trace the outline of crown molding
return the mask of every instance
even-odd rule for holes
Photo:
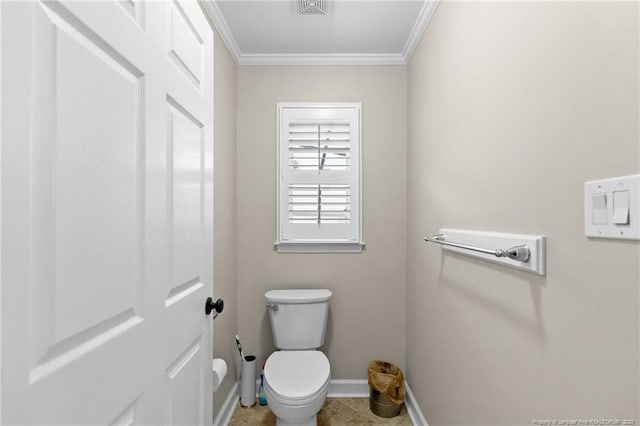
[[[441,0],[426,0],[422,8],[410,35],[403,49],[402,54],[405,64],[408,64],[429,23],[435,12]]]
[[[406,62],[401,54],[241,54],[238,61],[238,65],[314,65],[318,66],[325,65],[404,65]]]
[[[200,3],[205,13],[208,17],[220,36],[223,42],[236,64],[239,64],[239,60],[241,53],[239,48],[227,23],[218,7],[217,3],[213,0],[201,0]]]
[[[426,0],[403,49],[402,53],[394,54],[243,54],[240,50],[230,29],[215,0],[201,0],[200,2],[204,11],[217,31],[230,54],[237,65],[377,65],[406,65],[411,58],[438,5],[441,0]]]

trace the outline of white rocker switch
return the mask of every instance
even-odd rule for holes
[[[618,225],[629,225],[629,191],[613,191],[613,212],[612,223]]]
[[[592,238],[600,238],[634,240],[640,240],[640,174],[589,181],[584,183],[584,214],[585,236]]]
[[[607,225],[607,216],[606,193],[597,193],[592,195],[592,223],[595,225]]]

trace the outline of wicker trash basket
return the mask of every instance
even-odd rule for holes
[[[402,370],[394,364],[382,361],[376,360],[370,363],[368,367],[368,380],[370,388],[370,408],[373,413],[381,417],[390,418],[398,415],[405,398],[405,387],[404,376]]]

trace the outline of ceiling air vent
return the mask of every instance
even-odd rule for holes
[[[313,15],[322,14],[327,14],[327,4],[328,0],[298,0],[298,14],[315,14]]]

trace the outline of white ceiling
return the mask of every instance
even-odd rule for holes
[[[328,15],[298,15],[295,0],[206,0],[203,5],[231,53],[239,64],[401,64],[407,63],[437,5],[437,0],[328,0]]]

